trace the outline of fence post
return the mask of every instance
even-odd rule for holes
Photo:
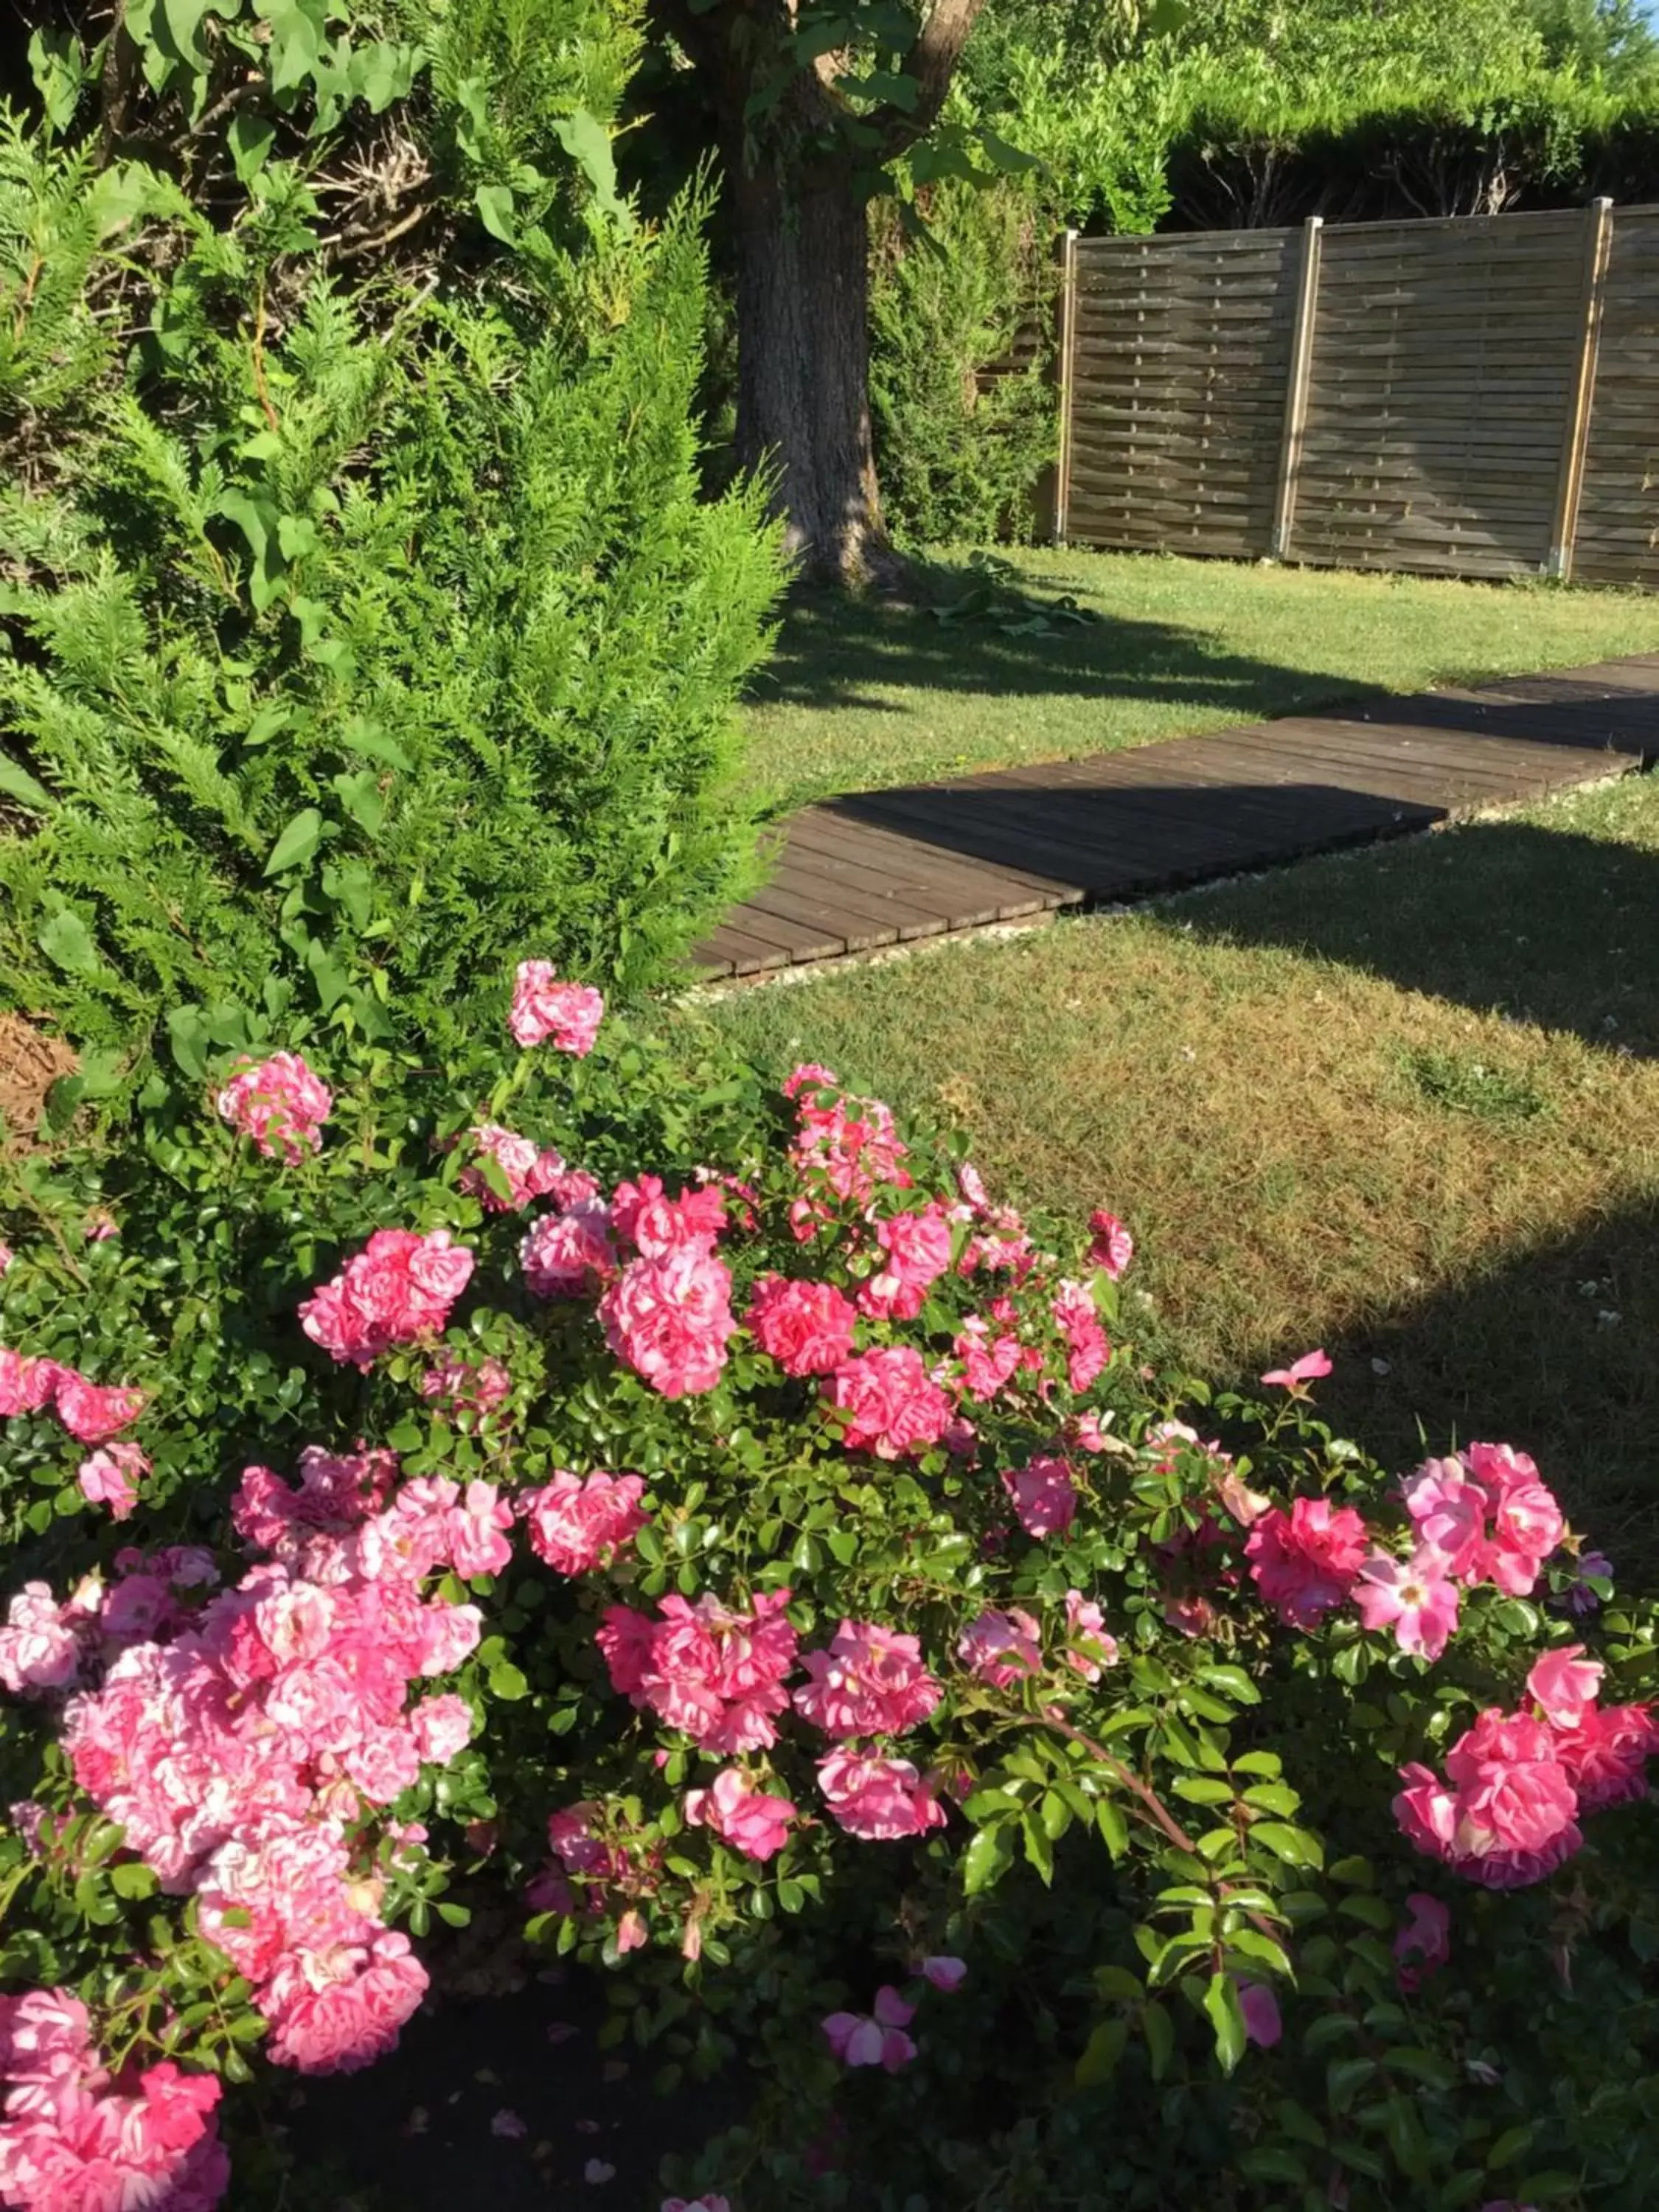
[[[1058,307],[1057,362],[1059,429],[1052,526],[1052,542],[1061,545],[1067,538],[1071,483],[1074,366],[1078,310],[1078,231],[1070,228],[1063,234]]]
[[[1570,394],[1549,549],[1544,566],[1545,574],[1565,580],[1571,579],[1595,380],[1605,278],[1611,246],[1613,200],[1599,197],[1587,209],[1583,289],[1577,368]]]
[[[1323,219],[1316,214],[1307,218],[1303,231],[1296,311],[1269,553],[1273,560],[1289,559],[1304,429],[1317,305]]]

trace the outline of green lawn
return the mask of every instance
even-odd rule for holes
[[[1408,1464],[1418,1435],[1507,1437],[1527,1446],[1611,1552],[1659,1555],[1659,776],[1581,793],[1524,812],[1233,884],[1122,915],[1067,921],[1004,941],[970,941],[787,987],[744,990],[684,1019],[711,1020],[774,1067],[810,1055],[902,1103],[960,1115],[994,1184],[1080,1219],[1092,1204],[1111,1204],[1141,1239],[1135,1326],[1212,1377],[1240,1374],[1323,1341],[1339,1361],[1322,1400],[1369,1442]],[[1565,627],[1595,603],[1494,592],[1477,595],[1494,660],[1510,617],[1525,629],[1505,659],[1571,659],[1610,644]],[[1281,596],[1279,619],[1315,579],[1249,578]],[[1368,614],[1398,604],[1387,586],[1354,586]],[[1423,637],[1395,670],[1443,665]],[[1323,657],[1310,623],[1308,663]]]
[[[1000,763],[1071,757],[1322,706],[1372,686],[1400,690],[1659,648],[1659,606],[1644,596],[1367,575],[1153,556],[1036,550],[1018,555],[1021,589],[1037,595],[1070,593],[1101,620],[1023,633],[988,619],[944,624],[923,610],[809,599],[791,608],[775,657],[753,685],[748,776],[779,804]],[[961,594],[966,572],[945,566],[929,580],[945,600]]]

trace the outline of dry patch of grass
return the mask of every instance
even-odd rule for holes
[[[1133,914],[1063,923],[1029,937],[732,998],[713,1016],[764,1061],[818,1057],[898,1101],[958,1114],[974,1131],[979,1164],[1011,1192],[1074,1217],[1109,1202],[1136,1228],[1146,1328],[1198,1372],[1229,1376],[1324,1340],[1340,1362],[1324,1401],[1373,1446],[1409,1457],[1419,1434],[1507,1437],[1535,1450],[1603,1540],[1659,1557],[1659,780],[1643,780],[1406,844],[1301,866]]]

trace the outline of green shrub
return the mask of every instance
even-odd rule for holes
[[[908,228],[890,208],[877,226],[872,301],[871,406],[884,504],[894,532],[912,544],[978,543],[1030,535],[1033,500],[1042,470],[1054,459],[1057,418],[1050,370],[1053,283],[1053,233],[1041,199],[1011,179],[974,185],[955,179],[930,187],[921,195],[923,229]]]
[[[284,46],[252,42],[270,74],[193,170],[102,158],[82,58],[39,52],[43,110],[5,115],[0,149],[0,637],[1,992],[83,1048],[82,1096],[135,1087],[163,1016],[180,1066],[198,1078],[209,1046],[258,1045],[278,1020],[378,1037],[440,1036],[461,1019],[476,977],[531,951],[628,988],[659,978],[744,878],[753,838],[732,784],[734,693],[763,651],[780,566],[752,487],[702,503],[691,410],[702,356],[703,264],[695,197],[647,233],[616,197],[605,125],[635,51],[629,15],[596,0],[474,0],[457,9],[406,8],[422,45],[363,45],[356,64],[295,84]],[[158,17],[149,142],[215,96],[257,25],[209,26],[203,67],[180,78]],[[380,189],[400,219],[336,220],[344,178],[369,204]],[[340,76],[373,90],[354,104],[329,87]]]

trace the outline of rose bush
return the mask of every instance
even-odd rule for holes
[[[611,2033],[651,2049],[665,2088],[744,2055],[759,2071],[748,2118],[666,2179],[686,2203],[803,2205],[1640,2203],[1655,2038],[1654,1608],[1623,1605],[1523,1449],[1479,1442],[1395,1479],[1318,1419],[1316,1353],[1229,1395],[1143,1366],[1122,1330],[1128,1234],[1103,1210],[1085,1247],[993,1201],[953,1136],[912,1130],[811,1065],[773,1092],[750,1070],[653,1042],[534,963],[501,995],[500,1030],[435,1066],[374,1054],[313,1066],[300,1036],[182,1102],[153,1088],[128,1143],[15,1164],[0,1304],[0,1499],[15,1559],[0,1644],[2,2202],[205,2208],[258,2200],[271,2155],[218,2093],[260,2066],[349,2071],[386,2053],[479,1900],[512,1899],[527,1942],[614,1970]]]

